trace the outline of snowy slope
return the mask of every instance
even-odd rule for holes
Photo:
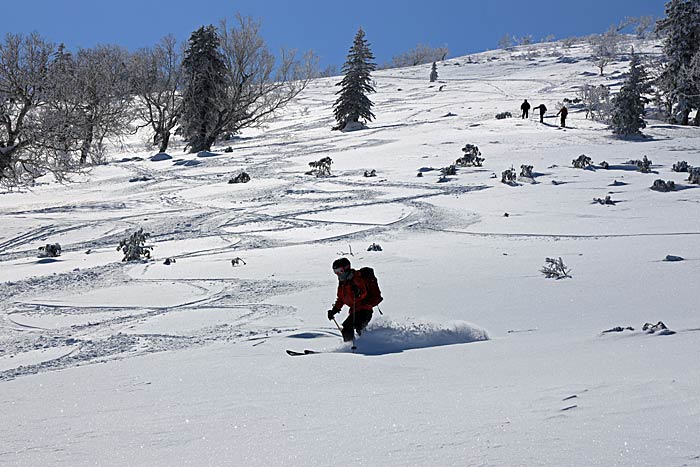
[[[0,363],[0,465],[395,466],[675,466],[700,464],[700,370],[697,363],[700,334],[695,285],[700,277],[700,191],[670,166],[681,159],[700,166],[699,131],[649,120],[646,141],[626,142],[612,138],[608,130],[571,106],[567,129],[557,128],[556,105],[585,83],[620,86],[629,62],[612,63],[601,78],[582,44],[566,50],[556,42],[462,57],[439,64],[439,83],[428,83],[429,66],[376,72],[375,119],[366,130],[344,134],[330,131],[337,78],[317,80],[266,129],[249,131],[210,154],[192,155],[172,147],[171,159],[151,161],[144,134],[116,149],[113,162],[62,186],[47,179],[30,191],[0,194]],[[329,265],[341,255],[375,268],[385,300],[353,354],[324,313],[334,301],[336,280]],[[154,261],[123,264],[117,242],[140,226],[152,235]],[[482,168],[463,168],[441,184],[439,169],[454,163],[466,143],[477,144],[486,160]],[[495,120],[494,114],[508,110],[517,117],[522,99],[550,108],[544,126],[536,118]],[[561,257],[572,270],[570,279],[547,280],[539,271],[547,257]],[[502,170],[533,164],[536,178],[510,186],[499,183]],[[333,159],[331,178],[307,176],[308,163],[329,156]],[[65,252],[53,261],[35,257],[38,246],[59,241]],[[572,169],[571,161],[583,153],[611,169]],[[663,194],[648,189],[655,179],[674,180],[679,190]],[[627,161],[647,155],[653,162],[651,175],[638,172]],[[643,332],[643,323],[663,320],[675,334]],[[659,52],[658,43],[634,43],[635,49],[651,56]],[[243,169],[253,177],[247,185],[226,183]],[[318,355],[287,357],[284,349],[324,351]],[[591,201],[609,194],[617,205],[604,206]],[[683,262],[662,261],[669,254],[685,257]],[[635,329],[602,333],[616,326]],[[366,251],[375,242],[384,251]],[[362,176],[375,168],[376,179]]]

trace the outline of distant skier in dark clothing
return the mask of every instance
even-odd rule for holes
[[[568,114],[568,110],[566,106],[562,106],[562,107],[556,115],[561,117],[561,127],[564,128],[566,127],[566,119]]]
[[[372,318],[374,305],[367,300],[372,300],[368,292],[368,287],[366,281],[359,272],[351,268],[350,261],[346,258],[341,258],[333,262],[333,272],[337,275],[339,282],[337,293],[337,298],[332,308],[328,312],[328,320],[333,320],[335,315],[340,312],[342,307],[346,304],[350,309],[349,314],[342,324],[342,335],[345,342],[353,341],[355,331],[360,335]]]
[[[527,100],[526,98],[523,103],[521,105],[522,114],[521,119],[525,119],[529,118],[529,111],[531,107],[531,106]]]
[[[540,123],[544,123],[543,118],[544,120],[544,115],[547,110],[546,106],[544,104],[540,104],[539,106],[534,107],[534,109],[539,109],[540,115]]]

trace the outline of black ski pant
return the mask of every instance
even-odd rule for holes
[[[530,118],[529,117],[529,109],[522,109],[522,114],[521,118],[524,119]]]
[[[358,336],[359,336],[371,320],[373,314],[373,310],[356,310],[355,312],[351,312],[347,318],[342,322],[342,330],[343,340],[347,342],[354,340],[354,332],[357,331]]]

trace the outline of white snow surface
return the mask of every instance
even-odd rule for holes
[[[585,83],[621,86],[629,61],[620,59],[599,76],[586,47],[550,43],[453,58],[438,65],[439,82],[429,83],[430,66],[377,71],[374,121],[356,132],[331,132],[337,77],[316,80],[265,129],[247,131],[207,153],[185,154],[177,140],[166,158],[144,150],[145,133],[115,147],[112,162],[62,185],[45,178],[30,190],[0,194],[0,466],[53,466],[677,466],[700,465],[700,324],[696,286],[700,277],[700,189],[670,167],[681,159],[700,166],[700,130],[650,120],[643,141],[615,140],[605,125],[585,119],[580,107],[571,105],[567,129],[558,129],[555,106]],[[330,263],[345,254],[356,267],[373,266],[385,299],[353,353],[325,313],[335,299],[336,282]],[[140,227],[151,233],[153,260],[122,264],[118,241]],[[477,144],[485,158],[484,167],[460,169],[441,184],[439,169],[454,163],[466,143]],[[547,257],[562,258],[573,277],[554,281],[539,273]],[[501,171],[533,164],[535,177],[510,186],[500,183]],[[522,99],[549,107],[546,123],[518,118]],[[331,156],[332,177],[305,176],[309,162]],[[64,249],[60,258],[37,258],[37,247],[58,241]],[[572,169],[571,161],[583,153],[609,168]],[[653,161],[652,174],[642,174],[626,162],[646,155]],[[674,180],[679,190],[663,194],[649,189],[655,179]],[[643,332],[642,324],[663,321],[675,334]],[[659,54],[658,42],[634,42],[635,50],[651,55]],[[243,169],[252,176],[248,184],[226,183]],[[285,349],[320,351],[312,356],[288,357]],[[618,204],[605,206],[592,202],[609,194]],[[496,120],[494,114],[509,110],[515,118]],[[686,260],[662,261],[670,253]],[[602,332],[618,326],[634,330]],[[383,251],[366,251],[375,242]],[[375,168],[377,177],[362,176]]]

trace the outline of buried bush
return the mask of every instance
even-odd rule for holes
[[[373,243],[367,248],[367,251],[383,251],[382,247],[379,244]]]
[[[533,178],[533,172],[532,174],[533,166],[531,165],[521,165],[521,170],[520,177],[527,178]]]
[[[442,183],[445,182],[449,181],[449,180],[448,176],[452,176],[456,175],[457,169],[458,168],[454,165],[449,165],[451,166],[444,167],[440,169],[441,176],[439,177],[438,182]]]
[[[573,277],[569,274],[571,271],[563,262],[562,258],[560,256],[558,259],[550,258],[545,258],[545,264],[540,271],[540,272],[544,274],[546,278],[553,278],[558,279],[569,278]]]
[[[308,164],[312,169],[305,174],[307,175],[314,175],[317,177],[327,177],[331,176],[331,169],[332,159],[327,156],[317,161],[313,161]]]
[[[485,159],[481,157],[481,153],[479,149],[476,145],[468,144],[461,150],[464,152],[464,155],[456,160],[455,164],[463,167],[474,166],[481,167],[483,162]]]
[[[605,198],[593,198],[593,202],[596,203],[603,205],[615,205],[617,201],[613,201],[610,196],[611,195],[606,195]]]
[[[495,115],[495,118],[500,120],[501,119],[512,118],[512,113],[507,111],[503,112],[501,112]]]
[[[627,165],[628,164],[636,165],[639,171],[643,173],[650,173],[651,171],[651,167],[652,161],[645,155],[642,160],[631,160],[627,161]]]
[[[690,167],[686,161],[678,161],[677,163],[673,164],[672,169],[672,171],[677,172],[689,172]]]
[[[582,154],[576,159],[572,160],[572,164],[574,168],[580,168],[584,169],[592,164],[592,159],[584,154]]]
[[[376,177],[376,171],[377,170],[373,169],[369,171],[365,170],[364,175],[364,177]]]
[[[142,259],[150,259],[151,255],[152,246],[145,246],[146,240],[150,235],[150,233],[144,233],[142,227],[139,230],[135,232],[129,237],[121,240],[117,249],[117,251],[122,251],[124,254],[123,262],[138,261]]]
[[[661,179],[658,179],[653,182],[651,189],[655,191],[665,192],[674,191],[675,189],[675,185],[674,181],[665,181]]]
[[[689,175],[688,179],[689,183],[694,184],[700,184],[700,167],[694,167],[689,169]]]
[[[39,252],[38,256],[44,258],[49,257],[57,257],[61,255],[62,248],[58,242],[53,244],[47,244],[44,246],[38,248]]]
[[[511,184],[515,183],[517,176],[515,169],[511,167],[511,168],[506,170],[502,172],[502,177],[501,182],[507,184]]]
[[[251,179],[249,175],[244,171],[239,174],[235,177],[229,180],[228,182],[229,184],[246,183],[250,181]]]

